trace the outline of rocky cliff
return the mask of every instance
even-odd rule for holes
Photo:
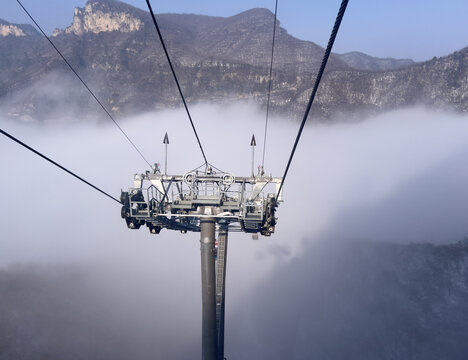
[[[84,8],[75,8],[75,12],[72,24],[64,30],[56,29],[53,34],[54,37],[63,34],[68,34],[81,35],[88,32],[96,34],[103,32],[110,32],[114,31],[127,32],[136,31],[140,30],[143,25],[142,17],[144,16],[143,12],[121,3],[109,3],[105,1],[95,2],[88,2]],[[140,12],[135,16],[131,12]]]
[[[39,35],[38,31],[32,26],[28,24],[13,24],[1,19],[0,20],[0,37],[13,36],[17,37],[21,37],[29,35]]]

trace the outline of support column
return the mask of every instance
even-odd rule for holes
[[[228,229],[227,225],[222,225],[219,230],[218,237],[218,261],[217,268],[216,291],[216,309],[218,336],[218,360],[224,360],[224,338],[225,316],[225,289],[226,273],[228,238]]]
[[[218,360],[218,342],[216,316],[216,286],[214,253],[215,249],[215,219],[210,217],[200,219],[201,225],[201,267],[202,289],[202,360]]]

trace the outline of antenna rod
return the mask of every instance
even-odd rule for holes
[[[252,177],[254,177],[254,152],[256,144],[256,142],[254,134],[252,135],[251,144],[250,144],[252,148]]]
[[[167,175],[167,157],[168,147],[169,141],[167,132],[166,131],[165,136],[163,142],[165,145],[165,175]]]

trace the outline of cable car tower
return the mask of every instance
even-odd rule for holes
[[[202,289],[202,360],[224,360],[224,329],[225,285],[228,235],[230,231],[250,233],[258,240],[258,234],[269,236],[274,233],[276,224],[275,211],[278,203],[282,201],[280,186],[282,178],[266,176],[261,166],[257,173],[247,177],[240,177],[228,172],[224,172],[207,163],[198,168],[181,175],[167,175],[167,159],[164,174],[157,163],[151,170],[141,174],[134,174],[133,186],[126,191],[122,191],[120,199],[123,204],[121,214],[129,229],[138,229],[145,224],[151,234],[159,234],[162,229],[177,230],[182,233],[193,232],[200,232]],[[166,148],[166,160],[169,140],[166,132],[163,142]],[[254,136],[251,143],[253,163],[255,140]],[[218,247],[215,247],[215,235],[217,231]]]
[[[254,172],[254,156],[255,138],[252,136],[252,174],[248,177],[238,177],[231,173],[221,171],[208,163],[180,86],[149,0],[146,2],[196,138],[205,161],[203,165],[182,175],[167,175],[167,147],[169,140],[166,132],[163,142],[166,148],[165,167],[164,175],[157,164],[152,166],[106,108],[26,9],[21,2],[17,2],[75,75],[129,142],[151,169],[142,174],[135,174],[133,187],[126,191],[122,191],[119,200],[0,128],[0,133],[71,175],[105,196],[122,205],[121,215],[130,229],[139,229],[143,224],[147,226],[152,234],[159,234],[162,229],[178,230],[184,233],[191,231],[201,233],[202,306],[203,312],[202,341],[202,360],[224,360],[224,313],[227,243],[229,231],[240,231],[253,234],[258,239],[258,233],[269,237],[275,230],[276,221],[275,212],[277,206],[282,200],[282,188],[314,100],[349,0],[342,0],[304,115],[282,178],[264,175],[263,162],[256,176]],[[270,99],[277,10],[278,0],[276,0],[274,19],[273,34],[263,156],[264,161]],[[218,249],[215,248],[215,235],[218,231]]]

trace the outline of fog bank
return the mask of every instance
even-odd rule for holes
[[[270,275],[280,265],[287,268],[299,259],[306,262],[311,250],[310,245],[325,240],[338,243],[359,240],[376,241],[450,243],[468,234],[468,196],[466,190],[468,167],[463,163],[468,155],[468,117],[447,113],[438,113],[417,108],[392,112],[358,124],[310,125],[305,130],[285,184],[284,203],[279,206],[277,232],[271,237],[253,241],[246,234],[230,234],[227,288],[227,335],[243,330],[232,326],[254,326],[232,322],[232,316],[242,314],[243,302],[260,285],[267,286],[277,280]],[[163,231],[156,237],[145,229],[130,231],[120,217],[120,206],[6,139],[1,138],[0,184],[4,190],[0,222],[2,229],[0,267],[16,263],[73,264],[86,269],[94,284],[90,293],[100,295],[111,311],[127,313],[134,319],[142,319],[153,309],[157,315],[147,317],[150,330],[174,334],[183,329],[180,337],[187,341],[186,351],[191,352],[198,343],[201,312],[198,235]],[[147,170],[147,166],[111,124],[89,122],[25,124],[1,120],[1,127],[118,198],[120,191],[132,185],[133,174]],[[201,105],[192,108],[192,113],[209,161],[219,168],[241,176],[249,175],[251,167],[250,139],[253,132],[257,137],[256,165],[261,157],[264,113],[247,104],[228,107]],[[151,162],[164,162],[163,133],[168,132],[170,141],[168,173],[182,174],[204,163],[183,110],[168,110],[122,120],[122,126]],[[275,118],[269,124],[265,165],[267,172],[277,176],[282,175],[298,126],[294,120]],[[303,273],[288,272],[288,281],[300,283]],[[171,353],[171,347],[161,340],[161,354]],[[236,347],[249,345],[236,340]],[[83,296],[83,302],[96,300]],[[132,303],[132,311],[125,305]],[[125,328],[127,320],[119,324]]]

